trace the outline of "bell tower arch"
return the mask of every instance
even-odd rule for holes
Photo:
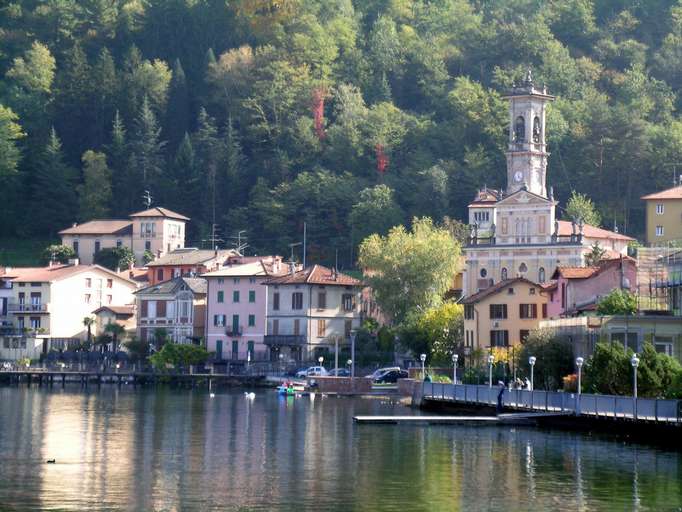
[[[504,97],[510,101],[509,134],[508,149],[506,153],[507,161],[507,194],[513,193],[525,187],[528,191],[543,197],[547,197],[546,176],[547,161],[549,154],[547,150],[545,132],[546,110],[547,103],[554,100],[554,96],[547,94],[546,86],[539,89],[534,86],[530,68],[523,83],[519,86],[515,85],[510,93]]]

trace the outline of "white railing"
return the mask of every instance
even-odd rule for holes
[[[639,398],[635,399],[630,396],[599,395],[562,392],[515,390],[506,389],[502,399],[504,406],[519,409],[548,412],[560,412],[601,417],[621,418],[670,423],[682,423],[682,401],[678,400]],[[428,398],[452,401],[492,405],[496,405],[500,388],[496,386],[492,388],[484,385],[459,385],[423,382],[423,397]]]

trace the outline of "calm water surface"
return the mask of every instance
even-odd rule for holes
[[[226,391],[210,398],[205,391],[103,389],[91,391],[0,387],[0,510],[296,510],[448,511],[465,510],[682,510],[682,455],[579,434],[504,427],[410,427],[353,425],[353,414],[412,414],[411,410],[385,399],[335,398],[280,398],[272,391],[259,392],[252,402],[240,391]],[[56,464],[44,463],[54,457]]]

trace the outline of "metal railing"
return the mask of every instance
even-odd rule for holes
[[[12,313],[15,312],[48,312],[48,304],[38,303],[9,303],[7,307],[8,312]]]
[[[638,398],[628,396],[600,395],[534,390],[513,390],[505,389],[502,400],[504,406],[512,408],[535,411],[569,413],[579,415],[671,423],[682,423],[682,400]],[[500,388],[496,386],[492,388],[484,385],[459,385],[423,382],[423,397],[444,400],[491,405],[496,405]]]

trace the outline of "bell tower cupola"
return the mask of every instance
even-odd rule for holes
[[[530,68],[522,85],[515,85],[510,93],[503,98],[510,100],[509,137],[509,145],[506,153],[507,163],[507,185],[506,194],[511,194],[523,188],[542,197],[547,197],[546,176],[547,160],[549,155],[547,151],[545,125],[547,103],[554,100],[554,96],[549,95],[545,86],[541,88],[536,88],[533,82]]]

